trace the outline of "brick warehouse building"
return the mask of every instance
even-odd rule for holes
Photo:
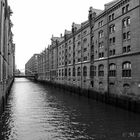
[[[38,73],[38,64],[39,54],[34,54],[25,65],[25,74],[28,75],[34,75]]]
[[[12,12],[7,0],[0,0],[0,35],[0,113],[1,113],[4,106],[6,102],[6,98],[8,94],[8,90],[9,90],[13,82],[14,78],[15,59],[15,44],[13,42],[13,38],[12,27],[13,25],[10,18],[12,14]]]
[[[140,89],[140,67],[139,63],[140,55],[140,51],[139,47],[140,41],[140,0],[116,0],[104,5],[106,7],[103,11],[95,9],[91,7],[89,11],[88,20],[80,24],[73,23],[71,31],[65,30],[64,36],[57,37],[52,37],[52,42],[50,46],[46,49],[45,53],[41,53],[40,56],[47,55],[44,58],[44,63],[46,66],[44,67],[43,74],[38,74],[40,80],[44,80],[65,85],[69,85],[75,87],[79,87],[93,90],[102,93],[119,94],[128,95],[132,97],[139,97]],[[41,62],[39,66],[41,69]],[[43,77],[40,75],[44,75]]]

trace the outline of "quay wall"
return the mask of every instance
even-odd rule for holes
[[[39,80],[41,79],[37,80],[36,81],[46,85],[49,85],[55,88],[57,88],[61,89],[65,91],[68,91],[72,93],[76,94],[80,96],[83,96],[87,98],[91,99],[107,104],[127,110],[137,113],[140,113],[140,100],[138,98],[134,98],[133,96],[124,95],[122,94],[118,95],[118,94],[107,93],[107,92],[105,93],[99,92],[91,89],[83,88],[75,86],[66,85],[50,81],[44,80]]]
[[[0,96],[1,94],[0,99],[0,115],[3,113],[5,106],[7,102],[7,99],[11,89],[12,85],[14,81],[14,78],[10,78],[10,79],[4,82],[5,83],[0,83]]]

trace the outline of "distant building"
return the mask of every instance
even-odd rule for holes
[[[39,54],[34,54],[25,65],[25,75],[34,75],[38,73],[38,64]]]

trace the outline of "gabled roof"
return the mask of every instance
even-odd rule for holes
[[[108,9],[118,2],[122,0],[114,0],[106,4],[105,5],[105,9]]]

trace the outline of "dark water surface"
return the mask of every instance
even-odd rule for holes
[[[131,140],[140,139],[140,115],[107,105],[76,95],[46,86],[33,82],[23,78],[24,79],[15,79],[8,101],[5,111],[2,116],[0,120],[0,140],[91,140]]]

